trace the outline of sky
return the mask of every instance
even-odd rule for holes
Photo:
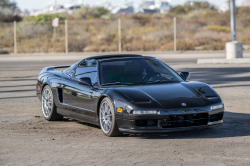
[[[29,9],[27,10],[34,9],[43,9],[44,6],[52,0],[15,0],[17,3],[20,9],[22,10]],[[219,6],[223,4],[225,0],[207,0],[211,3],[217,6]],[[172,7],[173,6],[185,3],[188,0],[172,0],[171,3]],[[123,0],[107,0],[112,3],[113,6],[117,6],[123,3],[125,1]],[[92,5],[101,0],[81,0],[87,4],[92,6]],[[70,2],[70,0],[57,0],[57,3],[62,5],[66,4]],[[139,6],[139,4],[144,0],[133,0],[134,4],[135,7]],[[245,0],[236,0],[236,4],[237,6],[241,5],[241,3]],[[75,2],[78,2],[78,0],[75,0]]]

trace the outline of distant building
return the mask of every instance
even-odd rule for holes
[[[206,0],[190,0],[186,2],[188,4],[192,6],[193,5],[198,2],[209,2]]]
[[[94,6],[98,7],[102,7],[108,9],[110,12],[113,8],[112,5],[109,1],[105,0],[100,1],[96,2]]]
[[[250,7],[250,0],[245,0],[244,2],[243,0],[241,7]]]
[[[225,0],[225,3],[221,5],[218,9],[219,12],[222,13],[227,11],[230,10],[230,1],[229,0]]]
[[[125,1],[125,3],[119,6],[113,8],[111,11],[112,14],[126,15],[133,14],[134,12],[133,2],[131,2]]]
[[[167,13],[171,7],[170,5],[170,1],[172,0],[144,0],[140,6],[139,8],[139,12],[142,13],[151,13],[149,14],[156,13]]]
[[[72,1],[70,3],[63,5],[58,4],[56,0],[55,0],[51,2],[46,5],[45,5],[44,9],[40,10],[30,10],[29,15],[32,16],[36,16],[42,14],[49,14],[62,13],[66,13],[71,14],[72,12],[73,11],[82,7],[83,5],[84,7],[84,3],[81,1],[79,1],[76,3]]]

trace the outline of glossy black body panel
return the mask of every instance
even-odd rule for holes
[[[136,133],[168,132],[195,129],[221,125],[224,111],[224,107],[218,110],[211,110],[211,106],[223,104],[223,103],[219,95],[207,84],[199,82],[191,82],[187,81],[167,83],[159,83],[140,85],[115,85],[105,86],[101,85],[100,80],[99,61],[107,59],[127,58],[131,57],[138,58],[142,57],[138,55],[122,56],[91,57],[82,60],[71,66],[48,67],[43,69],[38,76],[37,85],[37,96],[41,101],[41,93],[44,86],[49,85],[52,90],[55,103],[58,113],[64,116],[96,124],[98,124],[98,114],[100,103],[104,97],[109,97],[113,103],[115,110],[116,117],[119,130],[123,132]],[[190,124],[185,127],[181,127],[168,128],[164,127],[163,123],[170,115],[175,117],[179,115],[195,116],[202,113],[207,114],[207,125],[192,126],[190,120],[186,120],[180,123],[190,123]],[[160,113],[156,115],[134,115],[133,110],[156,110]],[[79,78],[83,77],[89,77],[93,87],[79,83]],[[139,122],[138,120],[145,120],[150,126],[138,126]],[[65,68],[65,72],[53,70],[57,68]],[[116,108],[123,108],[123,113],[117,112]],[[175,127],[179,125],[179,121],[175,123]],[[152,126],[151,122],[156,122],[155,126]],[[211,116],[219,113],[223,115]],[[183,103],[187,104],[184,106],[181,104]],[[213,121],[210,121],[210,116]]]

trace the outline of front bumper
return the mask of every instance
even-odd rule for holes
[[[220,109],[222,110],[204,112],[200,113],[192,113],[186,114],[188,113],[177,114],[165,116],[161,115],[145,116],[133,116],[131,115],[126,117],[121,118],[117,118],[117,123],[119,130],[120,131],[124,133],[163,133],[180,131],[195,130],[208,128],[222,126],[223,122],[224,109]],[[138,121],[156,122],[154,124],[150,123],[143,125],[139,124]],[[196,117],[192,115],[200,115],[194,119],[196,120],[192,119]],[[192,118],[190,119],[186,119],[190,117]],[[172,118],[177,118],[173,120]],[[179,118],[184,118],[180,120]]]
[[[222,125],[223,124],[223,120],[219,120],[221,121],[211,122],[210,121],[207,125],[195,126],[184,127],[170,128],[164,128],[164,129],[159,126],[157,127],[145,127],[127,128],[119,128],[119,131],[123,133],[139,133],[137,134],[146,133],[165,133],[172,132],[183,131],[194,130],[210,128],[214,127],[218,127]]]

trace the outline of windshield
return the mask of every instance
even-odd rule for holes
[[[169,67],[167,65],[160,61],[155,59],[143,58],[129,58],[127,59],[115,60],[101,61],[100,64],[100,68],[101,80],[102,84],[131,84],[142,83],[163,82],[179,82],[184,80],[175,72]]]

